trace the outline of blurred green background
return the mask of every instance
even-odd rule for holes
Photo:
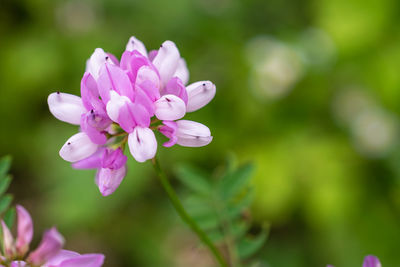
[[[186,117],[209,125],[215,140],[208,146],[196,149],[179,147],[158,149],[161,163],[173,177],[176,166],[187,162],[211,172],[220,166],[228,153],[236,154],[239,161],[255,161],[257,169],[254,179],[256,198],[253,207],[253,217],[260,223],[266,221],[272,224],[270,237],[258,255],[270,267],[297,267],[324,266],[328,263],[344,267],[360,266],[364,255],[372,253],[379,256],[385,267],[400,266],[400,149],[399,142],[400,90],[400,2],[395,0],[217,0],[149,0],[145,1],[123,0],[70,0],[0,0],[0,155],[11,154],[14,159],[12,173],[15,178],[11,188],[17,203],[23,204],[32,214],[35,224],[35,245],[44,229],[56,224],[67,240],[66,247],[83,253],[100,252],[106,254],[106,266],[152,266],[209,267],[207,258],[197,247],[196,239],[180,222],[156,179],[150,163],[138,164],[130,157],[128,175],[113,196],[103,198],[94,184],[94,172],[74,170],[58,156],[58,151],[68,137],[77,131],[76,127],[57,121],[48,111],[46,100],[48,94],[58,90],[78,95],[86,60],[97,46],[120,57],[131,34],[143,41],[149,49],[155,49],[166,39],[175,41],[191,72],[190,81],[211,80],[217,85],[217,95],[210,105]],[[174,186],[181,192],[183,187],[175,181]]]

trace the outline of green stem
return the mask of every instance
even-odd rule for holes
[[[158,175],[159,179],[175,209],[183,221],[195,232],[198,237],[208,248],[213,254],[221,267],[228,267],[228,265],[218,249],[216,247],[210,239],[204,232],[188,214],[185,210],[176,193],[167,178],[166,174],[162,170],[156,158],[153,158],[152,162],[154,168]]]

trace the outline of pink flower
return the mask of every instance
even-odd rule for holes
[[[14,243],[14,239],[10,231],[4,222],[2,221],[3,240],[4,248],[4,256],[0,256],[0,266],[22,267],[25,266],[58,267],[98,267],[102,266],[105,257],[101,254],[87,254],[81,255],[75,252],[64,250],[62,250],[64,239],[60,233],[54,227],[44,233],[42,240],[37,249],[26,255],[29,250],[29,245],[32,239],[33,233],[33,225],[32,220],[28,212],[21,206],[17,205],[18,228],[16,241]]]
[[[211,81],[199,81],[186,86],[189,79],[189,71],[175,44],[171,41],[165,41],[158,50],[148,51],[142,42],[131,36],[119,63],[116,57],[100,48],[96,49],[86,63],[86,70],[81,82],[81,97],[57,92],[49,95],[48,102],[51,113],[59,120],[80,126],[80,132],[72,136],[60,150],[60,155],[63,159],[73,163],[74,168],[97,168],[96,182],[102,194],[106,196],[114,192],[124,178],[126,171],[125,162],[127,158],[122,158],[125,146],[128,145],[131,155],[140,163],[155,157],[158,144],[153,130],[158,130],[170,140],[164,144],[167,148],[176,144],[189,147],[196,147],[208,145],[212,140],[211,132],[207,127],[199,123],[185,120],[181,120],[187,112],[193,112],[207,105],[215,97],[216,87]],[[118,154],[115,159],[124,163],[118,168],[111,168],[103,164],[105,159],[114,152]]]

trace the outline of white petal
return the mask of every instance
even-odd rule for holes
[[[190,112],[195,111],[203,107],[209,103],[214,97],[216,93],[216,86],[210,81],[200,81],[189,85],[186,88],[188,95],[187,113],[188,112]]]
[[[120,108],[126,104],[124,103],[131,102],[129,98],[125,96],[121,96],[116,92],[113,90],[111,90],[110,93],[110,102],[109,100],[106,106],[107,116],[108,114],[109,118],[115,122],[118,122],[119,112]]]
[[[101,48],[96,48],[94,52],[88,60],[87,59],[86,66],[86,71],[90,73],[96,81],[99,76],[99,71],[101,67],[105,62],[110,62],[108,63],[113,64],[112,60],[109,60],[109,57],[105,51]]]
[[[185,115],[186,111],[186,106],[183,100],[180,98],[174,95],[170,94],[163,96],[154,103],[155,107],[155,114],[158,119],[163,120],[176,120],[181,118]]]
[[[73,124],[78,125],[80,124],[81,115],[87,112],[83,104],[81,98],[77,96],[69,94],[56,92],[58,93],[53,93],[48,96],[48,103],[50,111],[56,118],[62,121]]]
[[[179,52],[175,44],[171,41],[165,41],[160,48],[158,52],[153,61],[154,66],[155,65],[159,72],[161,79],[163,85],[166,85],[168,81],[172,78],[176,71],[180,57]]]
[[[5,255],[8,257],[12,257],[15,252],[14,243],[14,239],[9,229],[3,220],[1,222],[3,237],[3,244]]]
[[[136,82],[139,85],[146,81],[149,81],[152,82],[159,90],[160,86],[160,79],[156,72],[151,68],[148,66],[144,66],[140,68],[139,69],[137,73]]]
[[[197,147],[204,146],[210,143],[212,139],[211,133],[208,127],[200,123],[192,121],[184,120],[180,120],[176,122],[178,129],[177,127],[176,135],[178,139],[177,144],[188,147]]]
[[[154,158],[157,150],[157,142],[154,134],[151,129],[137,126],[134,130],[128,137],[128,143],[130,151],[133,157],[139,162],[143,162],[149,159]]]
[[[139,51],[142,55],[147,57],[147,51],[144,44],[139,40],[133,36],[131,36],[126,46],[126,51],[131,51],[135,50]]]
[[[174,73],[173,77],[179,77],[185,86],[188,82],[189,80],[189,71],[187,67],[186,61],[182,58],[180,58],[175,74]]]
[[[59,153],[62,158],[67,161],[71,162],[75,162],[86,158],[95,153],[98,149],[98,145],[93,143],[87,135],[86,133],[80,132],[67,139],[67,141],[61,149]]]

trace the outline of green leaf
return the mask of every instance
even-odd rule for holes
[[[12,179],[10,175],[7,176],[2,179],[0,179],[0,195],[3,195],[4,193],[8,188],[10,184],[11,180]]]
[[[224,236],[220,230],[218,229],[211,231],[207,233],[208,237],[215,243],[222,243],[224,240]]]
[[[243,220],[240,220],[232,224],[231,229],[231,233],[235,240],[240,240],[248,231],[250,227],[250,224],[247,222]]]
[[[4,177],[7,174],[11,164],[11,157],[9,156],[5,156],[0,159],[0,178]]]
[[[199,227],[205,231],[218,228],[220,225],[220,220],[219,216],[215,213],[211,213],[213,214],[209,214],[197,216],[192,216],[192,217],[196,222],[199,226]]]
[[[184,205],[185,207],[191,215],[195,216],[197,215],[201,215],[211,213],[215,213],[215,208],[213,204],[210,200],[209,198],[204,198],[203,196],[195,195],[191,195],[191,196],[185,199],[184,201]]]
[[[7,226],[11,229],[13,224],[14,224],[16,212],[14,207],[13,207],[9,209],[5,214],[3,218],[3,219]]]
[[[230,199],[234,197],[248,185],[250,180],[253,169],[253,165],[249,164],[247,164],[238,168],[234,173],[228,174],[223,177],[219,186],[219,190],[220,194],[219,194],[222,200],[226,200]]]
[[[195,192],[207,195],[210,194],[210,193],[212,189],[210,184],[207,180],[207,175],[204,174],[199,170],[192,167],[186,166],[180,166],[178,169],[177,174],[177,178],[186,186]]]
[[[0,199],[0,213],[1,213],[5,212],[11,203],[13,198],[12,195],[8,194],[4,196]]]
[[[254,237],[247,237],[241,240],[238,245],[238,253],[241,259],[245,259],[248,258],[258,251],[263,245],[265,243],[267,236],[267,231],[263,230],[261,233]]]
[[[248,192],[245,192],[244,196],[241,198],[228,204],[227,207],[227,212],[228,216],[230,219],[234,219],[238,216],[242,214],[244,210],[248,208],[252,203],[254,198],[254,190],[248,188]]]

